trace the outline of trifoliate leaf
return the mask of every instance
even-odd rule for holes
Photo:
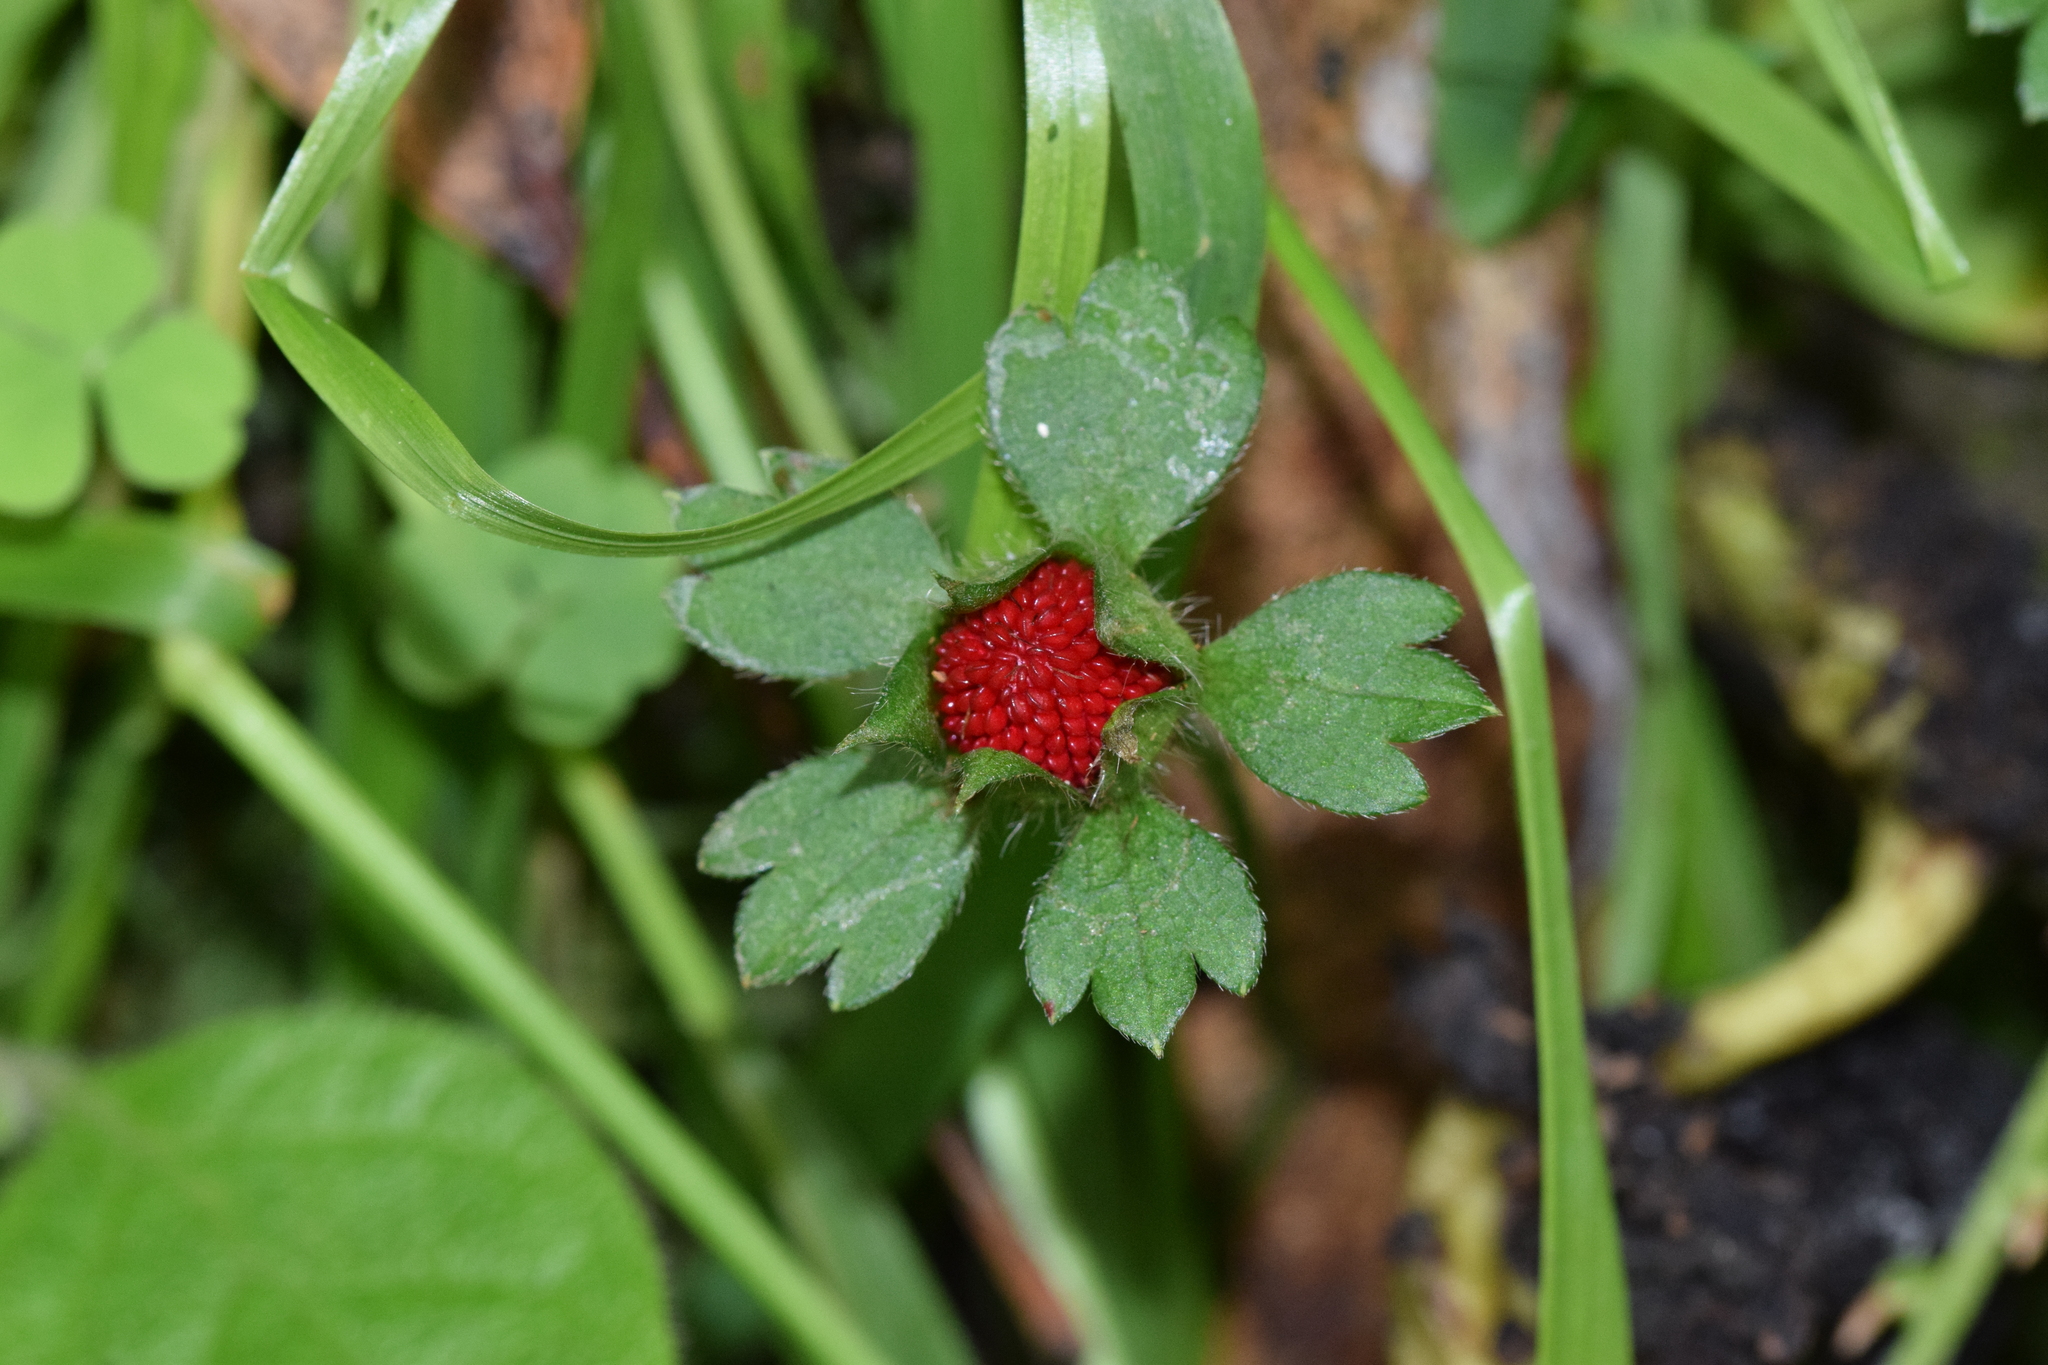
[[[90,425],[85,377],[76,359],[35,346],[0,324],[0,513],[24,517],[49,515],[67,506],[81,492],[90,471]]]
[[[829,960],[825,996],[836,1007],[852,1009],[905,981],[960,902],[974,855],[970,830],[942,786],[891,755],[850,752],[805,759],[766,780],[720,816],[700,846],[699,865],[713,875],[740,877],[766,872],[741,899],[735,951],[747,982],[784,983]]]
[[[1104,546],[1133,562],[1154,541],[1188,517],[1215,491],[1251,430],[1263,380],[1263,359],[1249,334],[1232,320],[1220,320],[1196,333],[1187,299],[1169,271],[1155,263],[1126,257],[1099,270],[1079,301],[1071,333],[1057,318],[1040,311],[1020,311],[999,330],[986,349],[990,431],[1007,472],[1058,539]]]
[[[108,342],[152,300],[161,285],[155,250],[145,229],[127,218],[99,213],[71,222],[40,216],[17,219],[0,232],[0,316],[77,358]]]
[[[43,1143],[0,1189],[0,1336],[10,1365],[153,1360],[255,1365],[428,1361],[441,1365],[551,1365],[572,1359],[656,1365],[676,1359],[658,1255],[633,1196],[578,1122],[510,1056],[466,1030],[420,1018],[362,1012],[244,1015],[82,1078]]]
[[[1304,802],[1349,815],[1377,815],[1413,808],[1427,795],[1419,772],[1392,744],[1422,740],[1497,712],[1468,673],[1454,661],[1436,652],[1409,647],[1441,636],[1461,615],[1454,596],[1433,584],[1398,575],[1352,570],[1308,584],[1272,600],[1202,652],[1203,706],[1250,769],[1269,785]]]
[[[515,544],[436,513],[403,519],[389,545],[395,599],[381,638],[386,661],[401,682],[425,699],[445,704],[462,701],[493,685],[505,688],[508,713],[517,729],[538,743],[575,747],[596,743],[618,724],[638,694],[667,680],[680,662],[683,648],[661,598],[674,569],[673,561],[597,558]],[[632,468],[602,465],[577,447],[551,443],[508,456],[496,472],[521,495],[591,523],[626,530],[664,530],[669,520],[666,501],[654,482]]]
[[[811,679],[838,677],[895,660],[932,620],[939,594],[934,576],[947,567],[947,559],[919,514],[900,498],[886,497],[807,528],[762,550],[706,557],[671,588],[670,603],[683,632],[692,642],[733,667],[773,677]],[[684,496],[676,523],[681,530],[707,526],[772,505],[775,499],[709,487]]]
[[[100,396],[115,462],[138,486],[161,491],[186,491],[213,481],[234,464],[244,445],[241,422],[256,394],[256,375],[250,358],[198,315],[185,313],[164,316],[114,354],[100,377]]]
[[[1118,1032],[1158,1052],[1194,995],[1197,965],[1221,986],[1240,995],[1254,983],[1264,951],[1263,919],[1243,869],[1220,841],[1154,797],[1142,796],[1124,804],[1090,813],[1072,836],[1030,909],[1025,938],[1027,975],[1051,1019],[1070,1013],[1091,985],[1097,1010]]]

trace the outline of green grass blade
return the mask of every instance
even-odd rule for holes
[[[137,512],[82,512],[49,529],[0,535],[0,612],[39,620],[92,625],[146,635],[178,630],[199,632],[236,649],[253,642],[281,614],[290,596],[290,580],[284,563],[268,550],[251,542],[207,535],[168,516]]]
[[[1628,1304],[1617,1221],[1595,1108],[1585,1041],[1565,832],[1540,621],[1532,587],[1469,488],[1415,395],[1280,201],[1272,198],[1267,232],[1275,259],[1304,298],[1377,408],[1420,482],[1478,593],[1502,674],[1528,897],[1540,1086],[1539,1132],[1542,1162],[1538,1365],[1625,1365],[1632,1357]]]
[[[426,403],[371,350],[330,317],[295,297],[277,280],[250,276],[245,282],[254,307],[282,351],[364,448],[401,482],[450,515],[522,543],[593,555],[658,557],[747,544],[796,529],[872,498],[980,442],[983,394],[978,374],[862,459],[801,494],[759,513],[697,532],[627,533],[592,526],[555,514],[511,492],[482,469]]]
[[[1198,321],[1233,314],[1249,323],[1255,316],[1264,263],[1265,181],[1256,106],[1225,14],[1217,0],[1106,0],[1098,6],[1097,21],[1130,168],[1142,247],[1154,258],[1188,273],[1188,288]]]
[[[709,81],[696,0],[639,0],[639,16],[647,39],[658,95],[688,183],[751,341],[797,437],[808,449],[849,458],[858,452],[839,415],[823,373],[786,290],[724,126]]]
[[[1524,219],[1535,180],[1525,157],[1525,125],[1552,59],[1562,9],[1557,0],[1446,0],[1442,31],[1433,60],[1439,92],[1434,146],[1439,173],[1454,224],[1464,236],[1482,243],[1499,239]]]
[[[257,276],[283,275],[323,209],[346,182],[357,162],[370,150],[394,104],[440,30],[455,0],[387,0],[364,7],[361,25],[330,92],[304,136],[243,257],[243,270]]]
[[[1937,206],[1891,102],[1842,0],[1792,0],[1792,7],[1866,145],[1886,169],[1904,202],[1929,283],[1939,288],[1966,278],[1971,267]]]
[[[2048,1191],[2048,1056],[2043,1057],[2014,1111],[1949,1242],[1938,1259],[1918,1277],[1900,1331],[1883,1365],[1946,1365],[1954,1359],[1977,1320],[1984,1301],[2006,1266],[2006,1233],[2023,1203],[2040,1200]]]
[[[197,95],[201,73],[211,45],[208,29],[193,6],[183,0],[93,0],[91,11],[98,80],[111,131],[110,197],[114,206],[147,225],[157,221],[170,168],[172,145],[185,115]]]
[[[752,492],[767,493],[771,490],[745,410],[683,269],[671,259],[650,260],[643,274],[642,290],[645,312],[658,356],[682,415],[715,482]]]
[[[71,0],[13,0],[0,8],[0,118],[11,110],[23,76],[29,67],[36,47],[50,26],[69,5]]]
[[[1024,7],[1026,170],[1011,307],[1036,305],[1069,317],[1099,258],[1111,145],[1111,106],[1108,75],[1095,22],[1095,0],[1026,0]]]
[[[1576,35],[1596,66],[1624,76],[1670,103],[1879,264],[1909,279],[1924,279],[1920,250],[1903,202],[1887,176],[1857,144],[1727,38],[1702,29],[1645,30],[1583,20]]]

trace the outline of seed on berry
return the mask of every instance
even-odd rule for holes
[[[1074,560],[1049,560],[1039,565],[1002,600],[956,618],[936,643],[932,669],[941,727],[951,748],[962,753],[989,746],[1017,753],[1074,785],[1085,787],[1097,773],[1105,721],[1116,705],[1175,684],[1176,676],[1163,665],[1110,653],[1096,636],[1092,569]]]

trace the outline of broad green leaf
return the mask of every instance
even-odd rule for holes
[[[670,561],[602,559],[522,546],[420,508],[394,531],[390,548],[396,595],[382,635],[386,658],[398,678],[422,697],[445,704],[460,701],[491,685],[502,686],[513,725],[538,743],[587,747],[613,730],[639,693],[668,679],[680,661],[682,646],[661,600],[674,568]],[[606,524],[653,528],[667,520],[666,501],[651,479],[633,467],[600,464],[586,451],[560,443],[544,443],[507,458],[500,468],[508,482],[536,499]]]
[[[339,191],[362,156],[373,145],[389,113],[445,21],[455,0],[378,0],[362,7],[359,29],[328,94],[294,154],[243,258],[242,269],[258,276],[282,275],[329,201]]]
[[[1006,470],[1058,539],[1105,546],[1132,562],[1154,541],[1190,516],[1215,491],[1249,433],[1259,400],[1264,364],[1255,343],[1237,322],[1224,317],[1198,330],[1189,303],[1167,269],[1155,262],[1128,258],[1103,267],[1081,297],[1071,332],[1050,314],[1025,310],[1013,316],[990,342],[987,357],[990,432]]]
[[[1878,158],[1892,179],[1909,214],[1928,282],[1938,287],[1953,284],[1969,274],[1971,265],[1960,249],[1925,180],[1917,158],[1843,0],[1792,0],[1793,6],[1830,79],[1872,155]]]
[[[1348,815],[1378,815],[1411,808],[1426,797],[1420,773],[1392,744],[1426,739],[1497,712],[1466,671],[1444,654],[1409,647],[1440,637],[1461,615],[1454,597],[1437,586],[1400,575],[1351,571],[1303,585],[1268,603],[1203,652],[1204,706],[1249,768],[1272,787],[1309,803]]]
[[[44,516],[68,506],[83,488],[91,468],[90,419],[85,376],[76,359],[38,346],[0,325],[0,513],[21,517]]]
[[[2004,33],[2023,26],[2033,21],[2044,10],[2044,0],[1970,0],[1967,9],[1969,30],[1974,33]]]
[[[1011,307],[1036,306],[1069,316],[1099,258],[1110,161],[1112,118],[1108,73],[1099,38],[1094,0],[1027,0],[1023,7],[1025,68],[1026,170]]]
[[[0,613],[104,627],[147,635],[195,631],[233,649],[249,645],[282,615],[292,593],[288,567],[274,553],[250,541],[217,537],[169,516],[152,513],[83,511],[51,526],[9,528],[0,534]]]
[[[784,983],[830,960],[825,996],[837,1008],[856,1008],[904,981],[960,903],[973,858],[971,832],[940,785],[906,775],[906,766],[888,757],[852,752],[805,759],[766,780],[720,816],[700,847],[700,867],[716,876],[739,877],[766,872],[743,896],[736,928],[736,955],[747,983]]]
[[[950,564],[920,515],[900,498],[884,497],[856,511],[817,523],[758,552],[703,557],[700,572],[687,574],[674,584],[669,601],[685,636],[730,666],[768,676],[803,679],[836,677],[895,660],[930,623],[941,595],[935,578]],[[676,515],[679,529],[709,526],[773,506],[774,498],[708,486],[685,494]],[[842,466],[820,462],[805,479]]]
[[[1128,158],[1143,250],[1171,268],[1187,270],[1193,315],[1203,323],[1231,315],[1248,323],[1254,318],[1264,263],[1263,199],[1265,178],[1256,107],[1225,13],[1218,0],[1121,0],[1095,6],[1114,102]]]
[[[1092,986],[1097,1011],[1124,1036],[1159,1053],[1195,993],[1197,965],[1222,987],[1242,995],[1256,980],[1264,949],[1263,919],[1243,868],[1219,840],[1150,796],[1089,814],[1067,844],[1031,907],[1025,938],[1027,975],[1052,1020],[1068,1014]]]
[[[133,221],[111,214],[95,214],[72,222],[41,216],[18,218],[0,232],[0,315],[28,333],[80,357],[108,342],[154,298],[162,284],[156,254],[147,233]]]
[[[653,534],[592,526],[528,501],[484,471],[425,402],[391,368],[329,316],[298,299],[276,280],[251,278],[244,282],[255,309],[288,359],[370,454],[415,492],[450,515],[514,541],[591,556],[658,557],[738,546],[767,539],[856,506],[977,444],[982,385],[978,375],[844,471],[799,495],[747,518],[702,531]]]
[[[1556,0],[1448,0],[1443,9],[1443,30],[1433,57],[1438,92],[1434,149],[1445,197],[1458,230],[1475,241],[1490,242],[1511,230],[1525,217],[1537,173],[1528,161],[1526,123],[1552,63],[1561,7]]]
[[[675,1360],[657,1249],[632,1195],[575,1119],[511,1057],[468,1032],[421,1018],[363,1012],[251,1015],[208,1028],[79,1081],[55,1127],[0,1193],[0,1328],[18,1365],[142,1359],[233,1365],[345,1365],[368,1360],[490,1365],[589,1359],[648,1365]]]
[[[210,483],[232,467],[244,446],[242,420],[255,397],[256,377],[250,357],[196,314],[180,313],[164,316],[116,353],[100,377],[100,398],[115,462],[141,488],[180,492]]]
[[[1703,29],[1649,30],[1582,20],[1576,34],[1598,66],[1608,68],[1649,89],[1682,112],[1878,263],[1913,280],[1924,278],[1920,249],[1904,204],[1894,186],[1863,150],[1730,39]]]

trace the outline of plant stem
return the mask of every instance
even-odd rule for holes
[[[1539,1069],[1542,1184],[1538,1365],[1609,1365],[1630,1360],[1631,1339],[1618,1227],[1598,1126],[1586,1049],[1564,824],[1538,607],[1532,586],[1472,493],[1421,405],[1280,200],[1268,194],[1268,247],[1375,404],[1433,506],[1480,599],[1502,676],[1528,899]]]
[[[723,1046],[733,1038],[739,1005],[737,990],[729,970],[665,866],[619,775],[603,758],[588,752],[556,751],[550,758],[556,796],[576,827],[656,979],[680,1028],[698,1045]]]
[[[674,260],[659,258],[648,263],[642,277],[643,304],[657,353],[695,442],[715,482],[758,494],[771,491],[745,411],[684,272]]]
[[[38,908],[44,928],[37,964],[24,1000],[21,1031],[25,1041],[56,1044],[72,1035],[98,983],[123,888],[148,807],[148,766],[166,732],[169,712],[152,678],[145,672],[133,682],[122,705],[82,756],[60,820],[53,866]]]
[[[884,1358],[842,1304],[810,1273],[741,1190],[624,1067],[580,1026],[429,863],[390,828],[287,712],[237,661],[197,636],[169,635],[156,642],[157,672],[170,699],[201,721],[421,947],[554,1075],[690,1228],[733,1272],[807,1356],[823,1365],[882,1365]]]
[[[664,112],[686,176],[726,280],[763,367],[799,440],[816,452],[850,459],[859,453],[842,422],[824,376],[774,262],[764,230],[728,138],[710,84],[696,0],[638,0]]]

